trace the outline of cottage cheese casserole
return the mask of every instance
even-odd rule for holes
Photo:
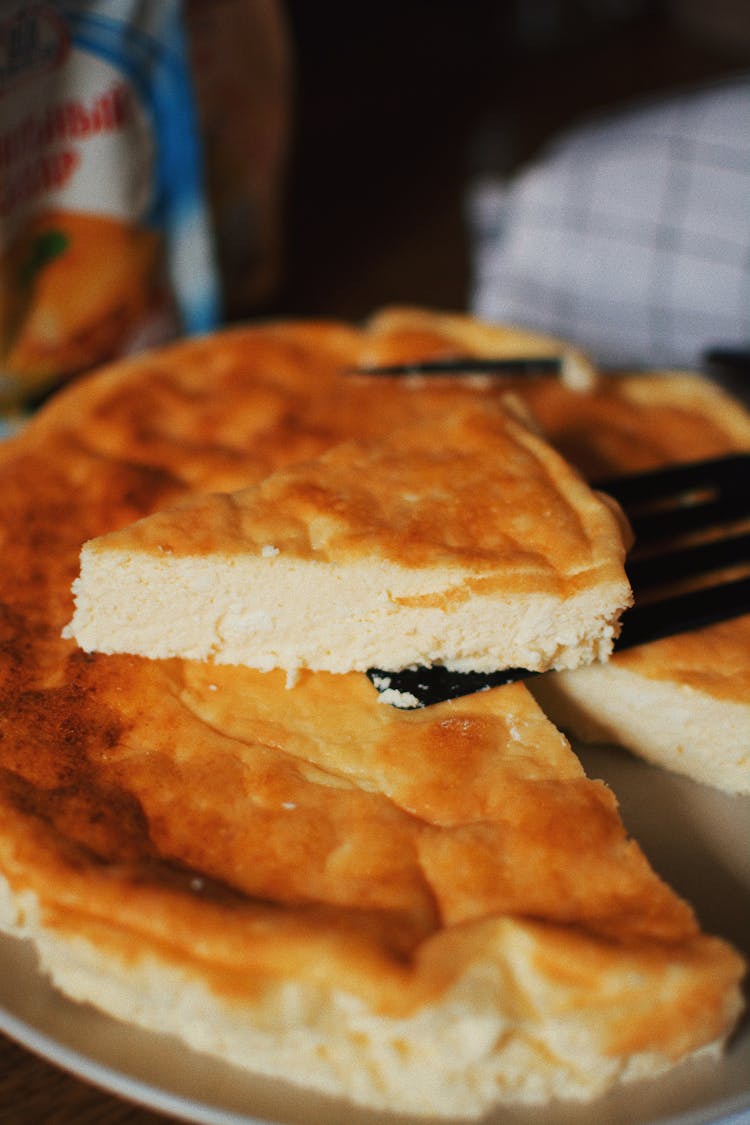
[[[318,456],[341,440],[379,438],[401,424],[505,396],[507,384],[419,380],[390,385],[341,372],[357,363],[454,353],[471,347],[471,322],[442,319],[401,329],[385,317],[360,330],[337,324],[301,323],[239,329],[116,364],[59,393],[0,454],[3,565],[0,569],[0,927],[35,944],[41,967],[65,993],[139,1026],[179,1034],[192,1046],[244,1067],[382,1109],[446,1116],[478,1116],[497,1103],[595,1097],[619,1082],[658,1074],[686,1060],[718,1052],[739,1017],[742,959],[724,940],[703,933],[691,909],[656,875],[621,823],[613,793],[585,775],[579,761],[521,684],[410,713],[383,706],[363,674],[302,671],[291,690],[283,673],[208,662],[84,652],[63,630],[73,611],[72,589],[82,543],[203,494],[248,488],[289,464]],[[520,347],[515,331],[476,326],[476,350],[499,353]],[[529,352],[545,342],[521,338]]]
[[[609,656],[621,613],[632,601],[623,563],[629,534],[623,515],[590,489],[565,461],[511,412],[492,400],[458,408],[438,419],[419,418],[376,440],[340,443],[315,460],[292,465],[239,492],[202,495],[83,545],[74,619],[67,631],[86,651],[124,652],[156,658],[178,656],[294,673],[301,667],[334,672],[439,665],[458,671],[571,668]]]

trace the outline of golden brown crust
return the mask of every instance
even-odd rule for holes
[[[671,462],[696,460],[750,448],[750,419],[742,406],[697,373],[664,372],[612,375],[601,381],[596,389],[581,395],[572,395],[568,389],[551,380],[530,382],[521,392],[543,431],[562,453],[591,479],[616,473],[646,470]]]
[[[589,577],[621,579],[624,550],[620,521],[547,444],[492,403],[483,408],[466,406],[439,420],[421,420],[375,440],[341,443],[317,459],[282,469],[256,487],[227,495],[200,496],[170,511],[160,513],[98,541],[101,550],[115,548],[167,553],[175,556],[256,553],[271,543],[287,558],[321,558],[337,563],[364,558],[384,558],[410,568],[453,564],[484,575],[485,586],[496,575],[499,589],[579,589]]]
[[[664,680],[686,686],[707,694],[716,699],[746,704],[750,703],[750,616],[744,615],[712,626],[660,640],[652,644],[625,651],[617,655],[617,665],[654,680]]]
[[[561,379],[567,388],[574,391],[594,389],[599,379],[595,365],[585,353],[564,340],[517,325],[483,322],[468,315],[450,312],[436,312],[414,307],[399,306],[386,308],[374,314],[367,323],[368,343],[360,363],[378,365],[391,363],[401,364],[428,358],[453,358],[457,356],[558,358],[561,362]]]

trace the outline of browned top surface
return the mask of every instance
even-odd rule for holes
[[[567,458],[593,479],[617,472],[634,472],[652,468],[674,461],[687,461],[750,449],[750,418],[742,406],[700,375],[689,373],[665,372],[614,376],[604,380],[595,392],[573,398],[565,388],[548,380],[530,383],[523,395],[547,435]]]
[[[621,582],[625,598],[623,524],[553,449],[488,398],[435,419],[418,418],[377,439],[339,444],[317,459],[281,469],[257,486],[234,493],[201,495],[98,540],[95,548],[158,552],[161,556],[258,554],[269,543],[286,558],[310,558],[340,562],[384,559],[409,568],[448,567],[459,577],[474,574],[483,591],[531,591],[561,595],[606,581]],[[419,391],[410,396],[418,404]]]
[[[71,611],[70,586],[82,541],[187,496],[191,489],[246,485],[274,465],[323,444],[352,417],[368,428],[388,417],[398,394],[380,401],[378,387],[357,384],[332,398],[321,393],[342,361],[358,357],[361,339],[347,328],[299,327],[235,333],[224,341],[191,343],[108,370],[57,398],[22,438],[3,449],[0,473],[3,496],[0,662],[0,868],[16,889],[31,887],[39,894],[48,924],[94,937],[103,948],[126,957],[146,947],[192,968],[227,993],[250,992],[259,972],[307,974],[350,988],[387,1010],[405,1009],[443,988],[470,959],[493,947],[498,921],[521,918],[545,939],[549,955],[540,972],[561,974],[574,947],[582,975],[576,986],[595,993],[605,967],[618,967],[624,951],[649,973],[678,960],[702,997],[695,1026],[715,1034],[727,985],[739,963],[723,946],[700,939],[692,913],[651,872],[637,845],[627,839],[608,790],[582,776],[577,760],[518,685],[409,715],[380,706],[364,677],[306,676],[291,693],[277,675],[124,657],[86,656],[59,635]],[[636,1042],[684,1037],[684,1013],[655,1020],[642,1012],[637,1025],[619,1029]],[[442,386],[424,399],[428,407],[467,394]]]

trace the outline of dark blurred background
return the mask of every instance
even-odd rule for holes
[[[465,215],[467,184],[482,170],[510,170],[530,159],[550,137],[582,116],[641,96],[675,91],[698,81],[739,72],[750,63],[750,6],[746,0],[673,0],[672,4],[639,0],[468,0],[460,2],[382,0],[373,6],[335,0],[285,0],[294,64],[293,126],[286,195],[282,284],[272,300],[273,311],[296,315],[332,315],[358,319],[384,303],[403,302],[465,309],[471,277],[471,251]]]

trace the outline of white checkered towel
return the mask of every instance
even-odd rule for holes
[[[714,345],[746,346],[750,340],[750,75],[594,121],[561,137],[537,161],[506,182],[484,178],[472,185],[469,200],[474,242],[473,311],[485,319],[517,322],[567,337],[584,347],[603,365],[697,366],[703,350]]]

